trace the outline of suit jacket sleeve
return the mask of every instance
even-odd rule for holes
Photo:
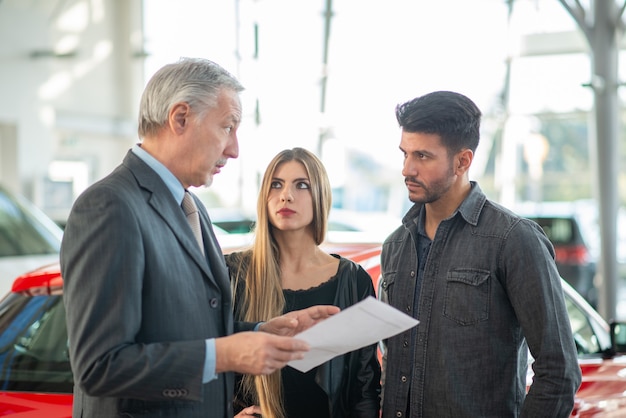
[[[64,280],[70,354],[76,384],[86,393],[92,396],[132,398],[150,400],[168,400],[168,389],[177,388],[183,399],[202,400],[202,372],[205,359],[205,338],[220,336],[224,332],[219,328],[220,318],[216,319],[207,302],[217,291],[206,284],[199,269],[188,260],[188,256],[162,218],[146,204],[147,199],[136,185],[110,182],[89,189],[77,200],[67,223],[61,251],[61,267]]]

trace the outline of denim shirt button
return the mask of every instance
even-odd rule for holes
[[[401,416],[402,418],[403,413],[401,411],[397,411],[396,413],[396,417],[400,418]]]
[[[402,376],[401,379],[402,383],[405,383],[407,381],[407,377],[406,376]]]
[[[412,311],[411,310],[411,305],[407,305],[406,310],[408,312]]]
[[[415,271],[411,271],[410,274],[411,277],[415,277]]]
[[[403,343],[403,347],[408,347],[408,342],[406,339]]]

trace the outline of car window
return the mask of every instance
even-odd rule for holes
[[[61,393],[72,393],[73,382],[68,351],[68,343],[64,304],[60,295],[30,296],[14,294],[3,301],[1,310],[5,313],[0,316],[0,360],[1,367],[0,382],[0,390]]]
[[[569,218],[557,218],[543,217],[541,218],[529,218],[537,222],[542,227],[550,241],[554,244],[572,244],[577,243],[578,239],[576,226],[573,220]]]
[[[51,254],[58,253],[60,244],[60,230],[55,224],[54,227],[47,225],[33,213],[28,210],[15,199],[0,189],[0,257],[46,254]]]
[[[342,222],[329,220],[328,223],[328,228],[326,228],[330,231],[344,231],[357,232],[360,230],[355,227]]]
[[[584,311],[568,297],[566,295],[565,300],[572,331],[578,354],[581,355],[597,354],[603,351],[593,327]]]
[[[218,227],[230,234],[246,234],[251,232],[254,228],[254,221],[249,219],[242,219],[240,220],[230,220],[212,221],[213,225]]]

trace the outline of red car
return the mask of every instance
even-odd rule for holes
[[[15,280],[11,291],[0,303],[0,363],[2,368],[0,378],[0,415],[22,417],[71,418],[71,411],[73,382],[68,355],[64,305],[62,301],[63,286],[58,264],[48,266],[21,276]],[[626,345],[618,345],[615,340],[626,341],[626,324],[609,326],[589,304],[567,284],[563,282],[567,307],[579,356],[583,376],[572,417],[626,417],[626,353]],[[326,244],[325,249],[330,252],[341,254],[360,263],[377,283],[380,273],[380,244]]]

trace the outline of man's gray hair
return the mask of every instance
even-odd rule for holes
[[[141,98],[138,121],[138,132],[140,139],[150,134],[154,134],[167,123],[169,112],[174,104],[182,102],[188,103],[192,109],[202,115],[209,109],[215,105],[220,90],[225,89],[241,92],[244,88],[236,78],[218,64],[207,59],[195,58],[182,58],[175,63],[165,65],[154,74],[147,84]]]

